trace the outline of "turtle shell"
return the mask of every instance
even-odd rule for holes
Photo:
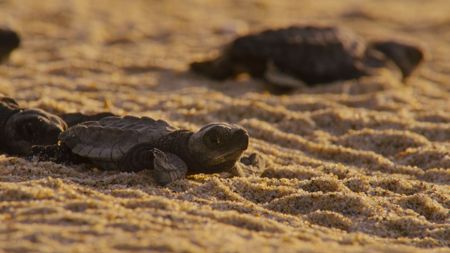
[[[226,52],[232,61],[238,64],[242,63],[247,66],[253,66],[258,63],[268,63],[273,64],[276,68],[284,73],[300,79],[309,84],[319,83],[351,78],[359,76],[362,70],[361,66],[366,50],[366,42],[350,31],[342,28],[321,26],[293,26],[283,29],[269,30],[256,34],[249,35],[238,38],[231,43]],[[259,73],[260,76],[265,73]]]
[[[156,143],[162,137],[176,130],[166,122],[161,120],[156,120],[146,117],[139,118],[139,117],[128,116],[122,117],[112,116],[103,118],[98,121],[92,121],[81,123],[70,128],[61,134],[59,138],[61,143],[68,147],[75,154],[82,157],[87,158],[96,163],[101,165],[107,169],[116,167],[121,158],[132,148],[137,145],[143,143]]]

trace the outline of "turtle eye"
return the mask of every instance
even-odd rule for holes
[[[32,122],[28,121],[26,122],[22,122],[18,127],[18,132],[23,140],[30,140],[34,138],[37,130],[35,126]]]
[[[222,143],[222,139],[220,135],[220,132],[216,129],[212,129],[206,133],[203,138],[204,142],[207,146],[212,148],[220,146]]]

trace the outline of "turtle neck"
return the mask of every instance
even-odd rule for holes
[[[171,133],[160,138],[157,143],[156,148],[160,149],[163,151],[172,153],[180,157],[187,165],[189,169],[196,168],[200,166],[197,161],[195,161],[189,151],[188,145],[190,137],[193,135],[193,132],[188,130],[178,130]]]
[[[193,133],[192,131],[186,130],[178,130],[160,138],[157,143],[155,147],[163,151],[172,153],[178,156],[185,162],[188,167],[188,174],[203,173],[212,173],[224,171],[229,169],[234,166],[236,160],[232,160],[219,164],[213,166],[208,168],[203,164],[196,160],[194,156],[189,152],[189,140]]]

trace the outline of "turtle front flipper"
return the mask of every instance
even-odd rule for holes
[[[67,146],[55,144],[56,145],[38,145],[32,146],[30,154],[26,157],[29,159],[37,158],[38,161],[51,161],[56,163],[69,164],[78,164],[85,163],[87,160],[73,153]]]
[[[60,116],[66,123],[69,127],[71,127],[80,123],[86,122],[89,121],[97,121],[105,117],[112,116],[116,116],[115,114],[108,112],[100,112],[102,113],[91,114],[93,115],[88,115],[80,113],[69,113],[61,114]]]
[[[268,61],[266,65],[266,70],[264,74],[264,79],[267,81],[266,86],[271,93],[278,94],[285,94],[290,93],[296,89],[299,88],[307,87],[307,84],[301,80],[280,70],[272,61]]]
[[[154,158],[154,177],[158,184],[162,185],[166,185],[176,180],[184,178],[188,170],[187,166],[184,161],[177,156],[171,153],[166,153],[158,149],[154,148],[153,150]]]

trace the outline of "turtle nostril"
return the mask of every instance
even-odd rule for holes
[[[242,136],[249,135],[246,133],[248,132],[243,129],[239,129],[235,131],[234,135],[237,136]]]

